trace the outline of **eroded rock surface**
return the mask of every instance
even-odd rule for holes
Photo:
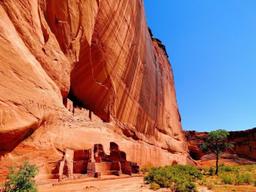
[[[108,147],[110,141],[118,143],[127,154],[127,159],[143,165],[150,163],[159,165],[168,164],[173,162],[186,163],[187,159],[187,147],[181,125],[176,99],[172,70],[163,46],[160,41],[151,37],[146,24],[144,13],[143,0],[131,0],[87,0],[83,1],[77,0],[2,0],[0,4],[0,149],[1,156],[0,165],[7,165],[0,168],[0,173],[5,171],[5,166],[28,159],[40,165],[41,173],[50,174],[61,157],[59,152],[66,148],[79,149],[91,148],[96,142]],[[89,110],[80,110],[78,106]]]
[[[242,131],[233,131],[229,132],[230,134],[228,138],[228,141],[233,144],[233,148],[227,151],[229,153],[237,155],[241,157],[253,160],[256,160],[256,128],[252,128],[254,129],[250,129]],[[205,132],[188,131],[186,132],[185,132],[188,143],[188,147],[190,155],[193,159],[198,160],[202,159],[206,154],[201,150],[200,146],[206,139],[209,133]],[[229,157],[232,158],[232,155]],[[213,158],[214,160],[214,155]]]
[[[234,143],[234,149],[233,147],[234,153],[235,153],[240,156],[254,160],[256,160],[256,128],[251,129],[242,131],[234,131],[230,132],[229,140],[233,143]]]

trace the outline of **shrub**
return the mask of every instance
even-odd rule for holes
[[[239,168],[238,167],[221,165],[220,167],[220,171],[223,172],[238,172],[239,170]]]
[[[224,184],[233,184],[234,183],[234,179],[232,175],[228,174],[223,174],[222,176],[221,174],[221,179]]]
[[[141,172],[144,174],[148,172],[152,167],[153,169],[153,165],[151,163],[147,163],[144,167],[141,168]]]
[[[183,181],[179,183],[178,184],[176,187],[176,192],[195,192],[197,191],[195,183],[190,181]]]
[[[236,177],[236,183],[237,185],[246,184],[251,184],[253,182],[253,178],[251,174],[249,173],[245,173],[243,174],[238,174]]]
[[[209,171],[209,175],[213,176],[215,171],[213,167],[210,167]]]
[[[144,179],[146,183],[156,183],[161,187],[171,188],[173,190],[179,192],[191,192],[196,191],[196,187],[194,183],[193,182],[198,179],[202,179],[202,175],[200,172],[196,167],[188,166],[174,165],[176,166],[169,166],[157,168],[154,168],[150,169],[147,175]]]
[[[154,182],[150,184],[150,189],[155,190],[161,189],[160,188],[159,184],[158,184]]]
[[[198,180],[198,184],[201,185],[206,185],[207,183],[206,177],[203,177],[199,182]]]
[[[38,172],[38,168],[34,165],[32,165],[27,162],[26,162],[20,167],[20,169],[14,168],[16,167],[11,167],[8,174],[6,183],[4,184],[4,188],[3,192],[35,192],[37,191],[36,186],[34,181],[34,177],[36,176]]]

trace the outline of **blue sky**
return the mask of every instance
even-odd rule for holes
[[[256,0],[144,0],[146,9],[147,21],[155,37],[159,38],[166,46],[174,72],[177,97],[182,119],[183,128],[187,130],[208,131],[220,128],[230,130],[241,130],[256,127]]]

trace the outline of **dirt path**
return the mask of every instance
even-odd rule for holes
[[[107,178],[109,177],[104,178],[104,180],[100,180],[94,179],[96,180],[81,179],[73,180],[66,181],[62,183],[51,184],[41,185],[38,186],[39,192],[153,192],[153,191],[149,189],[149,186],[144,184],[143,177],[139,176],[137,177],[116,177],[118,178],[112,177]],[[213,192],[204,187],[200,186],[202,187],[199,187],[199,192]],[[161,190],[157,190],[157,192],[170,192],[170,190],[166,189],[159,189]]]
[[[39,192],[152,192],[143,182],[143,177],[131,177],[129,178],[125,178],[110,180],[104,180],[84,182],[69,183],[54,185],[53,186],[47,185],[43,185],[39,186]]]
[[[202,186],[198,188],[198,191],[201,192],[213,192],[210,190],[206,188],[208,187],[204,187]]]

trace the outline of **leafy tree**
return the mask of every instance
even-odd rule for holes
[[[19,169],[12,167],[9,169],[9,173],[7,177],[7,180],[4,186],[4,192],[35,192],[37,191],[34,179],[38,172],[38,168],[34,165],[28,164],[30,163],[26,161]]]
[[[232,144],[228,143],[227,138],[229,136],[229,132],[225,131],[227,130],[220,129],[218,130],[212,131],[208,133],[208,136],[204,143],[201,145],[201,149],[206,152],[212,152],[215,154],[216,158],[216,167],[215,174],[218,175],[219,169],[219,159],[222,152],[232,147]]]

